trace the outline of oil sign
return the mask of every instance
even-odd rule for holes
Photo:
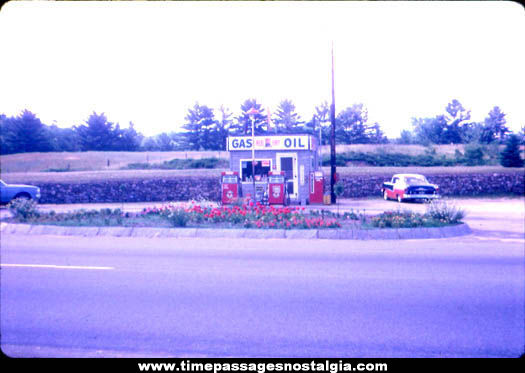
[[[251,150],[254,142],[256,143],[254,149],[259,150],[313,150],[310,143],[310,139],[308,135],[287,135],[285,136],[257,136],[254,141],[251,137],[244,137],[238,136],[228,137],[227,146],[228,151]]]

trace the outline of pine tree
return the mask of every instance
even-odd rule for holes
[[[188,145],[191,150],[196,150],[207,149],[211,146],[209,144],[212,138],[211,134],[216,123],[214,116],[213,110],[205,105],[200,105],[196,103],[193,108],[188,110],[188,114],[185,119],[188,122],[182,127],[187,130],[186,136]]]
[[[345,109],[338,114],[336,121],[337,126],[336,129],[336,141],[343,144],[366,143],[370,142],[367,135],[368,125],[367,126],[368,116],[366,108],[364,108],[363,104],[355,104]]]
[[[230,132],[230,129],[233,122],[231,118],[232,114],[228,109],[221,105],[219,109],[220,115],[220,119],[217,120],[215,128],[212,134],[213,139],[211,143],[211,150],[225,150],[227,138]]]
[[[498,106],[494,106],[494,107],[489,113],[487,117],[485,118],[480,138],[480,141],[484,143],[491,143],[497,141],[502,142],[507,132],[509,132],[508,128],[505,126],[506,122],[505,115]]]
[[[108,121],[104,113],[100,114],[93,112],[87,120],[85,125],[77,126],[76,130],[78,134],[82,150],[86,151],[90,150],[103,151],[114,150],[114,145],[119,132],[114,130],[113,123]]]
[[[143,138],[143,135],[137,132],[134,127],[134,124],[130,121],[127,129],[121,129],[118,138],[117,150],[130,151],[138,151]]]
[[[513,134],[513,135],[509,136],[506,142],[506,145],[504,149],[501,154],[500,162],[502,166],[507,167],[524,167],[524,161],[520,155],[520,140],[518,136]]]
[[[295,106],[291,100],[284,100],[280,102],[280,103],[275,114],[273,121],[276,127],[278,133],[296,133],[302,130],[301,126],[304,122],[300,120],[300,116],[295,112]]]
[[[37,152],[46,152],[52,150],[52,145],[46,127],[37,116],[28,110],[24,110],[19,116],[10,120],[4,119],[9,125],[9,131],[6,135],[5,141],[10,144],[12,153]]]
[[[267,133],[268,123],[267,117],[262,108],[261,104],[257,103],[256,99],[247,99],[241,106],[241,114],[237,117],[235,122],[231,125],[231,133],[234,135],[251,135],[252,129],[252,124],[250,116],[247,113],[253,108],[259,112],[259,113],[254,116],[255,135],[258,135]]]
[[[13,125],[13,117],[8,117],[4,114],[0,114],[0,154],[4,155],[5,154],[10,154],[15,152],[14,144],[11,143],[10,139],[10,135],[12,131]]]

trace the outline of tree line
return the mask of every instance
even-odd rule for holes
[[[227,136],[251,135],[253,125],[255,135],[274,134],[307,133],[320,138],[322,144],[329,144],[331,129],[329,104],[324,102],[316,107],[310,120],[302,120],[291,100],[282,100],[273,114],[255,99],[248,99],[241,104],[239,114],[235,115],[223,105],[216,110],[208,106],[197,103],[188,110],[181,132],[167,132],[148,137],[136,131],[131,121],[126,129],[108,120],[105,114],[93,112],[85,122],[72,128],[60,128],[55,125],[46,125],[32,112],[25,110],[17,116],[9,117],[0,113],[0,154],[6,154],[30,152],[73,151],[163,151],[186,150],[225,150]],[[482,122],[471,121],[470,110],[465,109],[458,100],[452,100],[445,108],[444,113],[428,118],[412,118],[412,129],[404,129],[398,139],[388,139],[384,134],[379,123],[369,121],[367,108],[361,103],[344,108],[336,117],[335,144],[377,144],[388,143],[429,145],[434,144],[502,144],[512,133],[506,125],[505,113],[496,105]],[[523,128],[518,136],[518,142],[524,143],[525,133]],[[254,107],[258,113],[251,116],[247,113]]]
[[[403,130],[397,143],[410,144],[420,144],[424,145],[435,144],[458,144],[479,143],[484,144],[503,143],[508,136],[512,133],[506,125],[506,115],[498,106],[494,106],[482,122],[478,122],[471,120],[471,111],[464,108],[458,100],[454,99],[445,107],[445,112],[434,117],[420,118],[412,118],[412,131]]]
[[[21,114],[15,117],[9,117],[0,113],[0,154],[24,153],[29,152],[60,152],[65,151],[69,152],[82,151],[136,151],[141,150],[141,143],[143,136],[134,129],[133,122],[129,124],[128,128],[120,128],[120,125],[109,122],[104,114],[92,113],[85,124],[68,128],[60,128],[55,125],[46,125],[33,113],[25,109]]]

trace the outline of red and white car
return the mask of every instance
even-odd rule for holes
[[[390,182],[384,182],[381,190],[384,200],[395,199],[399,202],[410,200],[428,201],[439,198],[439,188],[437,185],[429,183],[423,175],[415,174],[395,174]]]

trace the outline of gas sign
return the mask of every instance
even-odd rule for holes
[[[227,138],[227,149],[230,151],[239,151],[252,150],[252,146],[256,150],[312,150],[313,143],[309,135],[284,135],[282,136],[257,136],[252,139],[251,137],[231,136]]]

